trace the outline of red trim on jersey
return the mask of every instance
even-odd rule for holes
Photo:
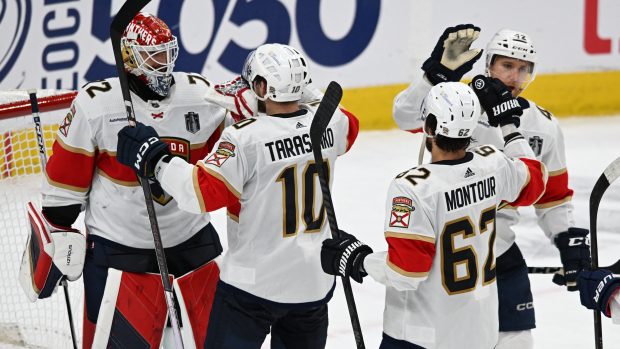
[[[74,152],[63,147],[60,142],[56,141],[52,145],[53,152],[48,161],[45,168],[48,178],[52,181],[58,184],[85,189],[89,188],[93,177],[95,160],[94,156],[81,153]]]
[[[417,273],[424,273],[430,271],[434,256],[436,251],[435,244],[427,241],[412,239],[392,237],[385,237],[388,244],[388,258],[390,262],[406,272]]]
[[[527,206],[531,205],[539,199],[545,190],[545,184],[542,166],[541,162],[532,159],[520,158],[521,161],[526,165],[529,175],[529,182],[525,183],[517,199],[513,202],[508,204],[512,206]]]
[[[568,173],[565,171],[557,175],[550,175],[548,179],[546,187],[545,192],[541,198],[536,202],[536,205],[542,205],[555,202],[563,202],[567,198],[573,196],[573,190],[568,187]]]
[[[227,207],[229,211],[239,217],[240,205],[238,197],[233,193],[223,181],[209,173],[202,167],[198,167],[197,175],[198,179],[198,183],[203,200],[205,204],[205,210],[209,212],[216,210],[223,207]]]
[[[125,182],[137,182],[138,180],[136,174],[133,169],[118,162],[115,155],[112,155],[106,152],[102,152],[97,155],[97,168],[104,172],[107,176],[114,180]]]
[[[340,110],[343,113],[347,116],[349,123],[349,125],[347,137],[347,147],[345,152],[347,152],[351,147],[354,143],[358,135],[359,131],[359,120],[351,113],[345,109],[341,107]]]
[[[420,133],[424,130],[421,127],[419,128],[409,130],[405,130],[406,132],[415,133],[413,134],[417,133]]]

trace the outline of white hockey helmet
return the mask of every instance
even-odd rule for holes
[[[465,84],[458,82],[444,82],[433,86],[424,100],[422,107],[422,116],[425,121],[430,114],[436,117],[437,125],[434,135],[441,135],[450,138],[466,138],[471,137],[473,132],[476,127],[481,113],[481,109],[479,101],[473,90]]]
[[[523,76],[521,86],[522,91],[534,80],[536,73],[536,64],[537,54],[531,39],[527,34],[517,31],[509,29],[502,29],[495,34],[486,47],[486,72],[488,76],[491,76],[490,68],[496,55],[517,59],[531,63],[530,71]]]
[[[267,99],[277,102],[287,102],[300,100],[304,87],[309,83],[310,79],[307,62],[304,56],[297,50],[290,46],[282,44],[265,44],[260,46],[249,54],[244,64],[242,72],[243,78],[247,80],[258,99],[263,101]],[[267,92],[265,96],[261,98],[254,90],[253,82],[257,76],[264,78],[267,84]]]

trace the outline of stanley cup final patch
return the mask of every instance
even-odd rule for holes
[[[394,197],[392,203],[392,207],[389,227],[407,228],[409,227],[410,217],[411,214],[415,209],[412,204],[412,199],[405,197]]]
[[[206,164],[211,164],[216,166],[221,167],[224,162],[229,158],[235,156],[235,145],[229,142],[224,141],[220,142],[217,150],[207,159]]]
[[[194,112],[189,112],[184,115],[185,117],[186,130],[191,133],[194,134],[200,130],[200,123],[199,114],[198,114]]]

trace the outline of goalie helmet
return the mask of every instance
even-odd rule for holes
[[[491,76],[490,68],[494,60],[497,55],[517,59],[531,63],[530,68],[528,72],[523,72],[523,76],[520,77],[521,91],[525,89],[534,79],[536,74],[536,52],[532,41],[528,35],[522,32],[508,29],[502,29],[496,33],[486,47],[486,70],[487,76]]]
[[[433,115],[437,121],[437,126],[435,130],[435,135],[441,135],[450,138],[470,138],[477,125],[481,112],[480,104],[476,95],[470,87],[460,82],[444,82],[433,86],[424,100],[422,107],[422,117],[426,120],[429,115]],[[434,135],[428,135],[430,138]]]
[[[172,73],[178,54],[178,44],[177,39],[172,33],[167,25],[160,19],[150,14],[141,12],[136,15],[125,29],[121,42],[123,59],[126,71],[137,76],[153,91],[163,97],[167,96],[172,82]]]
[[[302,91],[309,82],[310,78],[306,59],[300,52],[291,46],[280,44],[265,44],[250,53],[245,61],[242,73],[243,78],[248,81],[254,93],[259,100],[263,101],[267,99],[277,102],[287,102],[300,100],[302,95]],[[267,94],[263,97],[258,96],[254,89],[253,82],[259,76],[266,80],[267,88]]]

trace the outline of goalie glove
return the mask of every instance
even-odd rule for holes
[[[460,81],[464,74],[471,70],[474,64],[482,55],[482,49],[470,49],[471,44],[480,36],[480,28],[470,24],[462,24],[454,27],[447,27],[439,39],[430,57],[424,63],[422,67],[428,80],[434,85],[443,82],[455,82]]]
[[[218,105],[230,111],[235,122],[252,117],[257,115],[258,101],[251,89],[247,81],[240,76],[238,76],[232,80],[208,88],[204,98],[207,101]]]
[[[47,220],[45,216],[30,202],[27,206],[30,232],[21,262],[19,276],[19,282],[27,297],[33,302],[39,299],[47,298],[52,295],[63,278],[74,281],[81,277],[86,249],[86,241],[84,236],[76,229],[55,226]]]

